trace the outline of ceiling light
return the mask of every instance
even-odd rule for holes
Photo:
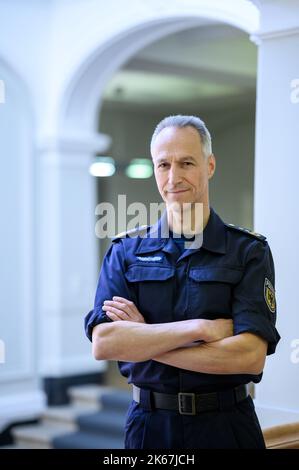
[[[146,158],[135,158],[137,159],[132,159],[130,163],[127,167],[125,171],[125,174],[130,178],[138,178],[142,179],[149,178],[151,177],[153,173],[153,169],[152,164],[150,160]]]
[[[96,157],[94,163],[91,164],[89,168],[89,172],[92,176],[99,177],[107,177],[112,176],[115,172],[116,169],[114,159],[110,157],[98,156],[100,157]]]

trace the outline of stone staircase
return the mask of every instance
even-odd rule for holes
[[[0,449],[118,449],[122,449],[124,440],[124,424],[126,412],[131,401],[131,391],[113,386],[83,385],[69,388],[70,404],[62,406],[48,407],[43,414],[38,424],[17,425],[13,427],[12,432],[15,444],[2,447]],[[267,448],[272,449],[299,449],[299,422],[270,427],[263,430]]]
[[[14,438],[14,445],[6,447],[13,449],[83,449],[110,449],[123,448],[123,439],[125,415],[131,400],[131,392],[113,387],[94,385],[70,387],[69,392],[71,403],[65,406],[51,407],[46,409],[38,424],[17,426],[12,429],[12,434]]]

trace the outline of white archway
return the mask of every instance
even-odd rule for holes
[[[225,23],[240,29],[250,34],[256,31],[259,26],[259,11],[251,2],[244,0],[225,2],[204,0],[195,2],[191,1],[182,2],[178,0],[174,4],[164,7],[156,18],[145,19],[137,24],[132,23],[112,36],[104,43],[97,46],[84,57],[80,61],[73,72],[68,84],[63,92],[58,115],[59,128],[66,133],[79,129],[87,133],[96,132],[101,102],[101,96],[108,81],[122,65],[140,50],[155,41],[173,33],[212,22]]]

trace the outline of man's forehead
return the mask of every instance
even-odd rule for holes
[[[152,157],[155,162],[162,160],[170,160],[179,161],[188,158],[192,158],[195,162],[199,159],[202,153],[202,148],[200,142],[195,142],[191,140],[180,141],[174,140],[164,140],[155,142],[151,149]]]

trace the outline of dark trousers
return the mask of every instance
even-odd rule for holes
[[[146,410],[139,404],[132,400],[126,416],[125,433],[125,449],[252,449],[265,448],[264,440],[251,397],[249,396],[244,400],[225,409],[200,413],[194,416],[181,415],[176,411],[171,411],[159,409],[153,410]]]

